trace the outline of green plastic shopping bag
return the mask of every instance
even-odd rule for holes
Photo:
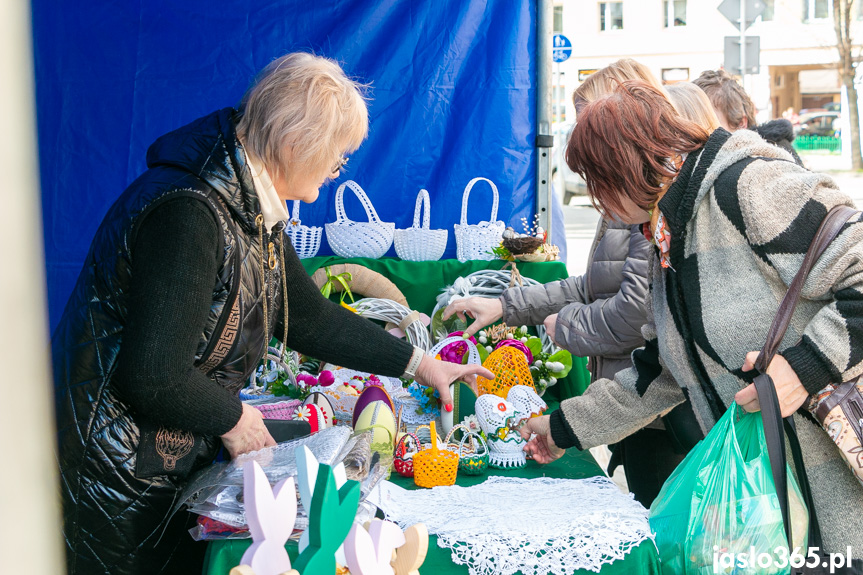
[[[707,436],[691,451],[666,482],[650,509],[650,527],[654,531],[664,574],[765,573],[788,572],[777,567],[765,568],[756,564],[757,556],[766,553],[779,557],[777,549],[788,551],[785,529],[768,456],[761,413],[748,413],[734,402]],[[806,548],[809,516],[795,478],[788,467],[788,491],[793,547]]]

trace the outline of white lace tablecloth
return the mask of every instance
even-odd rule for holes
[[[427,524],[429,533],[438,536],[438,546],[451,549],[453,563],[467,565],[471,575],[510,575],[520,572],[526,575],[569,575],[579,568],[599,572],[603,565],[625,557],[631,550],[647,539],[654,540],[648,522],[648,511],[604,477],[579,480],[544,478],[529,479],[493,476],[481,484],[469,487],[456,486],[408,491],[389,482],[381,482],[379,492],[370,498],[392,520],[404,528],[418,522]]]

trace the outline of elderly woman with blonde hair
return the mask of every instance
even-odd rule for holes
[[[258,411],[239,400],[238,393],[263,356],[274,334],[293,349],[349,368],[390,376],[405,376],[437,388],[450,410],[449,382],[491,372],[477,366],[461,366],[437,361],[364,319],[325,299],[306,273],[283,231],[288,216],[285,200],[315,201],[324,182],[335,177],[368,133],[368,111],[359,85],[349,79],[336,62],[299,52],[279,58],[264,69],[237,109],[221,109],[159,138],[147,152],[148,169],[124,191],[105,216],[52,341],[58,412],[59,448],[68,570],[70,574],[200,573],[204,544],[195,544],[186,532],[187,514],[170,515],[189,474],[212,462],[221,444],[231,457],[275,444]]]

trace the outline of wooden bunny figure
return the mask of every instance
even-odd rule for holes
[[[360,496],[360,486],[358,482],[349,480],[341,488],[337,488],[332,468],[320,463],[310,506],[307,510],[309,518],[309,544],[299,555],[294,566],[300,573],[307,575],[331,574],[336,572],[336,550],[342,545],[350,530],[357,512]]]
[[[319,464],[316,458],[309,448],[304,445],[295,449],[295,458],[298,472],[297,483],[300,499],[304,509],[308,511],[311,507],[312,497],[318,472]],[[341,488],[347,480],[346,473],[342,462],[332,468],[336,489]],[[309,545],[309,531],[305,530],[302,534],[298,544],[298,549],[301,554]],[[336,562],[341,565],[346,565],[343,547],[341,545],[336,553]]]
[[[390,563],[394,550],[405,543],[404,533],[395,523],[374,518],[369,525],[368,531],[358,523],[354,524],[344,543],[344,548],[348,567],[352,575],[395,575]]]
[[[244,497],[246,517],[253,543],[242,557],[241,564],[250,566],[257,575],[279,575],[291,569],[291,564],[285,545],[293,530],[297,509],[295,483],[292,477],[279,482],[272,490],[264,472],[256,461],[251,460],[244,463]]]
[[[426,557],[428,550],[429,538],[426,526],[422,522],[409,527],[404,533],[405,543],[396,550],[396,557],[392,564],[395,571],[395,575],[419,575],[419,568],[423,563]]]

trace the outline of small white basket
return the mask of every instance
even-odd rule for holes
[[[395,223],[382,222],[366,194],[356,182],[348,180],[337,189],[335,200],[337,218],[335,222],[325,224],[326,233],[328,242],[333,252],[341,257],[350,258],[358,257],[379,258],[387,252],[392,245]],[[368,217],[369,222],[356,222],[348,219],[344,207],[344,190],[346,186],[350,188],[362,203]]]
[[[292,216],[284,230],[284,231],[290,238],[292,244],[300,259],[314,257],[319,250],[323,228],[302,225],[299,217],[300,201],[294,199],[292,210]]]
[[[406,229],[394,230],[394,244],[397,255],[403,260],[414,261],[435,261],[441,258],[446,248],[448,235],[447,230],[443,229],[430,229],[430,203],[428,191],[422,188],[417,196],[414,215],[413,226]],[[420,227],[420,213],[424,210],[422,225]]]
[[[500,245],[505,225],[503,221],[496,221],[499,200],[497,187],[490,179],[478,177],[469,181],[464,191],[463,196],[461,215],[461,223],[454,225],[457,248],[457,259],[461,262],[472,260],[492,260],[497,257],[491,251]],[[467,224],[467,208],[470,191],[477,181],[485,181],[492,187],[493,201],[490,220],[471,225]]]

